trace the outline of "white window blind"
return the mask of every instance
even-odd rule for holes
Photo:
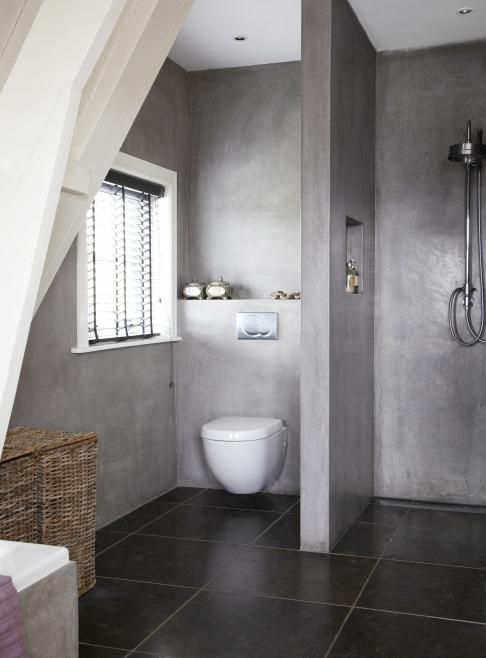
[[[152,337],[159,334],[160,280],[160,253],[158,200],[164,193],[164,187],[111,170],[92,204],[87,216],[88,325],[89,344],[94,344],[106,341],[119,341]]]

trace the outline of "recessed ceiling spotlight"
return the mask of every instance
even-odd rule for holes
[[[234,40],[239,42],[246,41],[248,37],[243,35],[239,35],[234,37]]]
[[[467,15],[472,13],[473,11],[473,9],[469,7],[462,7],[464,8],[460,8],[457,12],[457,14],[462,15]]]

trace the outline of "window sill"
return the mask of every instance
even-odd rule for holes
[[[120,342],[108,343],[78,347],[74,347],[70,350],[72,354],[82,354],[117,349],[134,347],[164,343],[180,342],[182,338],[178,336],[173,337],[158,337],[143,339],[129,340]]]

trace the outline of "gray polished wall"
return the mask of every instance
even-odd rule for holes
[[[178,287],[181,288],[191,273],[188,267],[188,245],[187,216],[189,179],[188,175],[189,139],[189,106],[187,72],[171,60],[167,58],[122,147],[122,151],[178,172]]]
[[[176,387],[179,482],[184,485],[219,486],[207,469],[201,449],[200,430],[203,423],[223,415],[250,415],[275,416],[285,420],[289,427],[289,450],[282,475],[272,487],[272,491],[298,492],[299,488],[300,441],[299,432],[300,302],[272,302],[269,294],[276,289],[300,291],[300,168],[301,106],[300,61],[280,64],[189,73],[191,134],[189,172],[189,259],[191,274],[207,281],[222,275],[234,285],[236,298],[254,298],[247,302],[183,301],[179,302],[180,332],[184,340],[176,349]],[[281,333],[278,341],[237,341],[234,335],[237,310],[279,311]]]
[[[332,23],[331,141],[331,253],[330,276],[330,437],[330,477],[331,497],[330,536],[332,545],[363,509],[373,492],[374,394],[373,368],[374,354],[374,268],[375,204],[375,121],[376,53],[348,3],[342,0],[334,0]],[[363,237],[362,294],[349,295],[345,291],[346,231],[346,216],[363,223]]]
[[[214,300],[202,301],[179,301],[179,321],[183,342],[176,346],[176,383],[179,484],[206,487],[220,487],[211,475],[203,457],[200,430],[203,424],[220,416],[249,415],[281,418],[287,422],[289,433],[289,445],[284,468],[280,477],[268,490],[278,492],[299,493],[300,441],[299,387],[300,371],[300,302],[296,301]],[[275,341],[249,341],[236,339],[236,315],[238,311],[274,311],[279,313],[279,339]]]
[[[75,431],[92,430],[98,432],[99,446],[97,490],[97,525],[101,526],[149,500],[176,484],[177,475],[174,394],[169,386],[171,379],[171,344],[124,348],[88,354],[71,354],[70,350],[76,344],[76,249],[73,245],[32,323],[12,417],[11,425],[36,425]],[[124,151],[166,167],[178,170],[180,223],[183,235],[184,217],[185,162],[187,155],[187,117],[185,101],[186,72],[169,60],[164,66],[129,134],[123,147]]]
[[[191,126],[189,210],[189,276],[195,275],[205,282],[221,275],[234,284],[236,298],[268,298],[272,290],[300,291],[300,127],[301,123],[300,62],[277,64],[189,73]]]
[[[371,496],[373,488],[373,291],[374,269],[374,186],[375,52],[347,2],[340,0],[303,0],[303,85],[302,250],[303,275],[302,328],[302,473],[302,546],[308,550],[325,551],[331,548],[345,529],[353,522]],[[364,289],[360,295],[346,295],[346,216],[363,223]]]
[[[383,54],[378,59],[377,133],[376,328],[376,435],[375,490],[377,495],[486,504],[486,410],[483,381],[486,373],[486,346],[462,348],[449,338],[447,319],[448,301],[451,289],[463,284],[463,168],[447,161],[448,145],[462,141],[466,120],[471,119],[474,127],[486,127],[486,46],[485,42],[429,50]]]

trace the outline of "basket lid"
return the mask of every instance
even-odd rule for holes
[[[46,452],[50,450],[75,444],[87,441],[96,441],[96,434],[92,432],[77,433],[28,427],[16,427],[8,430],[2,455],[0,461],[4,462],[38,452]]]

